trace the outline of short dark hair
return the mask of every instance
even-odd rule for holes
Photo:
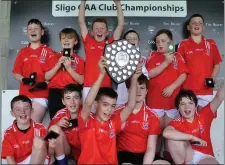
[[[107,96],[111,98],[116,99],[117,99],[118,95],[112,88],[107,87],[103,87],[101,88],[100,88],[97,95],[95,99],[95,101],[98,101],[102,98],[100,97]]]
[[[17,96],[16,96],[12,99],[10,105],[11,103],[11,110],[13,110],[14,103],[20,101],[24,102],[28,102],[32,108],[32,102],[27,96],[23,95],[19,95]]]
[[[158,31],[155,37],[155,42],[156,40],[156,39],[159,35],[164,34],[165,34],[171,39],[169,40],[173,40],[172,32],[170,30],[166,29],[162,29]]]
[[[42,25],[41,21],[40,21],[37,19],[30,19],[28,22],[27,26],[31,24],[36,24],[40,26],[42,30],[43,29],[44,29],[43,25]]]
[[[65,35],[66,37],[70,36],[68,37],[73,37],[77,40],[77,44],[75,45],[74,46],[74,50],[77,50],[79,48],[80,44],[80,39],[78,34],[75,29],[71,28],[65,28],[61,30],[59,34],[59,39],[61,40],[62,35]]]
[[[77,92],[79,95],[81,99],[82,97],[82,86],[77,84],[69,84],[65,86],[62,90],[62,99],[63,99],[65,94],[73,92]]]
[[[134,30],[128,30],[128,31],[124,33],[123,38],[124,39],[126,39],[126,37],[129,33],[133,33],[137,34],[139,41],[140,39],[139,34]]]
[[[94,23],[98,22],[101,23],[105,23],[107,30],[108,28],[108,24],[106,19],[101,17],[98,17],[94,19],[92,23],[92,27],[91,27],[93,31],[93,29]]]
[[[196,17],[200,17],[203,21],[204,24],[204,19],[202,15],[198,14],[193,14],[188,20],[187,25],[189,25],[192,18]]]
[[[138,79],[138,81],[137,79],[138,84],[142,84],[140,85],[145,84],[147,89],[148,89],[148,78],[143,74],[141,74],[141,75]],[[125,83],[127,88],[129,89],[131,84],[131,78],[129,78]]]
[[[178,94],[175,99],[175,105],[177,109],[179,109],[179,105],[181,100],[183,99],[181,98],[187,98],[193,101],[194,101],[194,102],[197,107],[198,103],[198,100],[196,95],[192,90],[188,90],[182,89]]]

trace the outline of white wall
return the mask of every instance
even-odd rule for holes
[[[216,157],[220,164],[224,164],[224,102],[220,107],[218,111],[218,116],[213,122],[211,130],[211,135],[214,151]],[[2,113],[1,124],[2,136],[5,130],[11,125],[14,119],[11,117],[10,112],[10,102],[13,97],[19,94],[17,90],[6,90],[2,91]],[[48,116],[46,116],[45,119],[45,124],[48,119]],[[2,164],[6,163],[5,162],[3,159]]]

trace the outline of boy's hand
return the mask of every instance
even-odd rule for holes
[[[64,117],[58,121],[57,125],[63,128],[67,128],[69,125],[68,118],[66,117]]]
[[[196,144],[199,146],[206,147],[207,146],[207,142],[197,137],[194,136],[193,135],[191,140],[195,142],[199,142],[201,144]]]
[[[64,62],[66,58],[67,57],[63,56],[61,57],[60,57],[57,64],[55,64],[59,67],[61,67]]]
[[[71,68],[71,61],[72,63],[71,58],[69,58],[67,57],[63,63],[63,64],[65,68],[66,69]]]
[[[137,80],[140,76],[142,73],[142,64],[139,62],[137,66],[136,70],[132,77],[132,79]]]
[[[172,92],[176,89],[171,85],[167,86],[167,87],[163,89],[162,94],[164,97],[169,97],[174,93]]]
[[[56,139],[48,139],[49,145],[49,147],[54,148],[56,147]]]
[[[101,74],[105,74],[106,72],[107,65],[106,60],[107,59],[103,56],[101,56],[101,59],[100,59],[98,64],[100,71]]]
[[[174,54],[172,53],[166,53],[165,56],[165,61],[168,65],[169,64],[173,61],[174,57]]]

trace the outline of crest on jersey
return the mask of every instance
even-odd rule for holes
[[[115,136],[115,132],[112,128],[110,131],[110,133],[109,137],[112,138]]]
[[[148,122],[144,122],[143,121],[142,128],[146,130],[150,127],[149,126]]]
[[[202,133],[204,132],[204,130],[203,125],[201,125],[199,130],[201,134]]]

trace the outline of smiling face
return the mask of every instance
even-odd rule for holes
[[[66,48],[70,48],[72,50],[74,47],[78,42],[78,41],[74,34],[66,34],[62,33],[60,37],[60,42],[63,49]]]
[[[92,30],[92,34],[94,38],[97,42],[100,42],[105,41],[106,38],[109,33],[108,30],[106,23],[102,22],[94,22]]]
[[[94,106],[95,106],[97,119],[101,122],[104,122],[109,120],[115,109],[116,103],[116,99],[114,98],[112,98],[108,96],[101,96],[101,98],[97,101],[95,101]]]
[[[31,114],[33,110],[31,104],[29,102],[17,101],[13,103],[13,107],[11,113],[12,116],[15,117],[18,124],[19,125],[27,125],[29,122],[31,118]]]
[[[64,94],[62,101],[62,102],[71,113],[77,113],[82,102],[81,98],[78,92],[74,91],[73,92],[69,92],[65,93]]]
[[[191,34],[191,35],[198,36],[203,34],[204,28],[204,22],[202,18],[200,17],[195,17],[191,18],[191,19],[188,26],[187,27],[187,28]]]
[[[179,111],[181,115],[182,116],[186,119],[192,121],[194,118],[195,113],[197,110],[197,106],[196,106],[194,101],[187,97],[182,97],[184,98],[181,98],[179,105]]]
[[[41,27],[40,25],[33,23],[31,25],[30,23],[27,27],[27,34],[29,39],[31,43],[36,43],[41,41],[41,36],[44,35],[44,31]]]

